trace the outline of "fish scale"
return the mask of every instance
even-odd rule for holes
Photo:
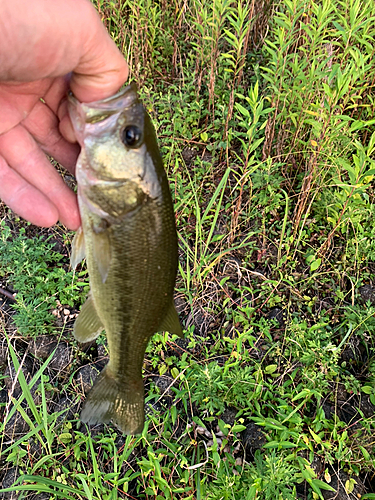
[[[73,96],[69,97],[71,119],[82,151],[77,163],[78,200],[83,228],[74,237],[71,262],[74,268],[85,254],[90,278],[90,294],[76,321],[73,335],[81,342],[95,339],[105,329],[108,341],[110,360],[88,395],[80,418],[87,423],[107,422],[112,419],[127,435],[141,432],[144,425],[144,394],[142,371],[145,350],[152,334],[164,330],[182,336],[182,330],[172,301],[178,262],[177,239],[172,200],[151,120],[137,96],[136,88],[132,84],[111,98],[93,103],[79,103]]]

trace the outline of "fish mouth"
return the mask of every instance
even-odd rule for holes
[[[115,178],[109,174],[107,175],[102,172],[98,173],[98,172],[92,169],[88,168],[80,168],[78,180],[80,185],[85,189],[98,185],[105,186],[109,188],[120,188],[126,183],[131,182],[138,181],[139,177],[142,181],[144,179],[140,175],[133,178],[126,175],[123,177],[117,177]]]
[[[113,225],[117,224],[122,220],[131,218],[139,212],[150,200],[146,195],[142,200],[138,200],[134,206],[120,209],[113,210],[113,207],[108,207],[105,209],[95,200],[91,198],[89,194],[80,189],[78,190],[79,196],[79,201],[80,205],[84,205],[91,213],[95,214],[100,217],[102,221],[106,221],[107,225]]]
[[[67,98],[70,106],[74,108],[79,108],[86,123],[94,123],[101,121],[105,118],[118,113],[131,106],[138,101],[137,87],[135,83],[132,83],[122,89],[114,95],[101,100],[85,103],[78,100],[70,90],[68,93]]]

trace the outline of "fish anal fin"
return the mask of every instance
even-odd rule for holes
[[[167,331],[170,333],[178,335],[181,339],[184,336],[177,312],[174,305],[173,300],[172,300],[163,319],[159,329],[161,331]]]
[[[89,342],[97,338],[101,332],[104,328],[102,323],[98,316],[91,296],[90,295],[82,307],[80,312],[75,322],[74,327],[74,336],[78,342],[84,343]]]
[[[126,435],[140,434],[143,430],[144,424],[144,391],[142,379],[131,381],[124,380],[118,381],[113,375],[107,366],[99,376],[93,387],[89,392],[82,411],[80,417],[83,422],[90,424],[104,423],[113,420]]]
[[[93,244],[93,258],[97,265],[103,284],[106,280],[108,275],[111,261],[111,249],[109,231],[107,230],[103,230],[99,232],[93,232],[92,238]]]
[[[84,236],[83,232],[82,227],[79,227],[73,239],[71,250],[71,256],[70,261],[72,269],[75,269],[78,264],[85,258],[85,247]]]

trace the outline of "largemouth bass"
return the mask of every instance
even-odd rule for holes
[[[182,336],[182,332],[173,300],[173,294],[178,263],[177,240],[173,207],[168,183],[151,120],[138,98],[135,86],[130,85],[111,98],[87,104],[78,102],[73,96],[69,95],[69,112],[81,150],[76,169],[79,205],[83,228],[76,233],[73,243],[71,262],[74,267],[86,256],[90,282],[90,294],[75,323],[74,336],[80,342],[92,341],[104,329],[107,335],[110,360],[88,395],[81,414],[81,420],[90,424],[113,420],[125,434],[141,433],[144,425],[144,390],[142,371],[145,350],[151,336],[156,332],[164,330]]]

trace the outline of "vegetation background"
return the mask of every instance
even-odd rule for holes
[[[77,418],[85,394],[107,359],[105,336],[89,347],[77,345],[70,331],[89,286],[85,266],[74,273],[68,268],[71,236],[61,225],[45,231],[20,220],[5,207],[1,206],[0,267],[2,293],[0,347],[0,478],[2,498],[114,500],[118,498],[208,500],[375,499],[375,339],[375,238],[374,217],[375,133],[375,3],[371,0],[121,0],[94,2],[108,30],[130,63],[131,72],[156,128],[174,200],[180,247],[180,266],[175,299],[187,336],[181,341],[165,333],[156,334],[148,347],[145,365],[147,422],[142,436],[124,437],[112,425],[86,427]],[[65,173],[67,183],[75,181]]]

